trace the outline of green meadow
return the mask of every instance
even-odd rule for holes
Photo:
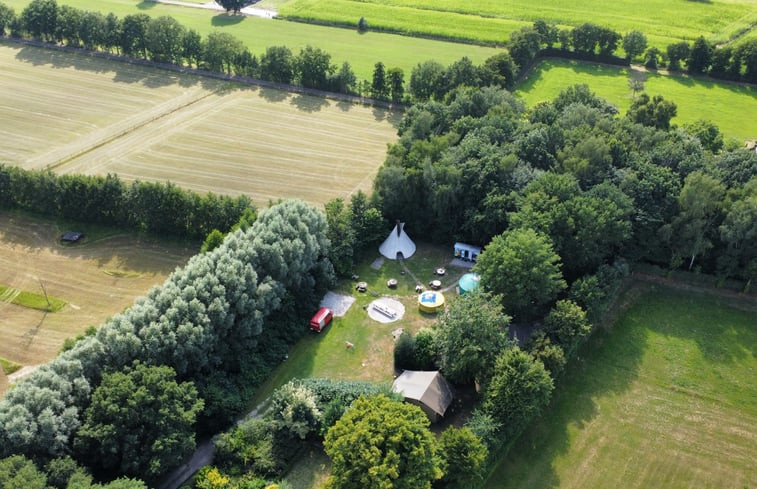
[[[541,417],[518,440],[490,475],[487,489],[604,488],[752,488],[757,484],[757,382],[757,348],[756,303],[716,298],[710,295],[638,283],[622,300],[630,304],[613,326],[596,332],[557,384],[554,400]]]
[[[461,38],[479,42],[502,43],[515,28],[542,19],[562,27],[575,26],[588,21],[611,28],[622,34],[635,29],[646,33],[652,45],[664,47],[674,42],[694,39],[701,35],[714,42],[724,42],[752,26],[757,20],[757,4],[749,0],[714,0],[710,1],[664,0],[642,0],[638,2],[609,2],[602,0],[589,0],[578,2],[567,0],[543,0],[535,4],[528,0],[481,0],[474,2],[460,2],[456,0],[287,0],[263,0],[260,6],[274,5],[283,16],[325,22],[355,23],[362,15],[371,26],[416,34]]]
[[[553,99],[566,86],[577,84],[588,84],[592,91],[616,105],[623,114],[629,108],[633,100],[633,95],[628,83],[631,76],[644,79],[644,91],[651,95],[660,94],[677,104],[678,114],[672,121],[679,126],[700,119],[710,120],[719,126],[722,134],[740,141],[757,138],[757,118],[753,116],[757,111],[757,88],[733,83],[715,82],[706,78],[692,77],[683,74],[665,75],[649,72],[642,72],[624,68],[564,60],[548,60],[539,64],[517,87],[517,92],[529,106],[541,101]]]
[[[318,47],[331,54],[333,63],[339,65],[348,60],[359,79],[370,79],[375,64],[380,61],[388,67],[401,67],[408,81],[412,67],[423,61],[434,59],[446,65],[466,55],[477,64],[498,52],[495,48],[424,39],[420,39],[392,34],[369,32],[361,34],[355,29],[347,29],[251,17],[233,16],[204,9],[167,5],[148,1],[136,2],[129,0],[58,0],[58,4],[64,4],[85,10],[93,10],[105,13],[112,12],[121,17],[131,14],[144,13],[153,17],[172,16],[186,27],[194,29],[204,36],[218,28],[237,37],[255,54],[261,55],[268,46],[285,45],[296,53],[307,45]],[[19,14],[30,0],[2,0]]]

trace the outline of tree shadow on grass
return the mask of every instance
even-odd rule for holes
[[[274,103],[281,102],[289,98],[291,94],[288,92],[281,90],[269,88],[261,88],[259,93],[266,101]]]
[[[220,27],[239,24],[245,19],[245,15],[236,15],[225,13],[221,13],[212,17],[211,21],[211,25],[216,27]]]
[[[190,76],[157,67],[136,65],[117,60],[110,60],[86,55],[86,51],[78,52],[72,52],[25,46],[17,50],[16,59],[38,66],[51,66],[58,69],[71,68],[78,70],[101,74],[113,73],[113,81],[117,83],[135,84],[139,83],[151,88],[159,88],[176,84],[186,87],[201,83],[211,85],[217,85],[217,81],[197,76]]]
[[[302,94],[298,94],[291,99],[290,103],[295,106],[298,110],[310,113],[317,112],[329,106],[330,102],[326,99],[322,97],[311,96]]]
[[[159,2],[147,0],[143,0],[137,4],[136,7],[140,10],[148,10],[154,8],[157,4]]]
[[[609,329],[599,329],[581,349],[555,384],[555,389],[552,401],[539,418],[535,420],[509,449],[507,455],[499,459],[488,479],[486,488],[522,487],[527,480],[532,487],[549,488],[560,487],[559,476],[552,466],[555,459],[569,451],[571,446],[570,430],[581,430],[600,413],[595,398],[625,392],[638,377],[642,356],[648,342],[641,329],[635,329],[624,323]],[[632,290],[623,297],[617,307],[625,309],[637,300],[638,294]],[[536,480],[540,482],[536,485],[532,484]]]

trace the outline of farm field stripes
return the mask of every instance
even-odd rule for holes
[[[664,487],[669,488],[710,487],[739,489],[757,484],[757,467],[753,464],[757,453],[757,387],[753,380],[757,364],[757,331],[754,327],[755,303],[740,303],[736,309],[726,301],[702,294],[640,284],[637,299],[610,330],[597,332],[583,350],[578,361],[565,373],[552,404],[537,423],[524,433],[490,478],[487,488],[603,488],[608,487],[641,488]]]
[[[18,48],[0,44],[0,65],[14,73],[0,99],[12,117],[0,121],[0,161],[30,168],[54,168],[58,173],[117,174],[126,179],[168,180],[193,190],[250,195],[257,204],[264,205],[271,199],[298,197],[319,205],[335,197],[346,197],[357,189],[369,190],[374,174],[385,158],[387,144],[395,138],[394,124],[401,116],[388,111],[270,89],[252,88],[190,75],[182,75],[72,54],[51,64],[47,50],[29,47]],[[69,91],[77,104],[67,103]],[[30,104],[33,108],[25,113],[23,104]],[[16,145],[17,137],[25,143]],[[85,65],[77,64],[80,57]]]
[[[725,136],[737,139],[738,143],[757,137],[757,118],[752,116],[757,110],[757,88],[733,83],[716,82],[703,78],[694,78],[679,74],[669,76],[648,72],[639,72],[624,68],[562,60],[548,60],[541,63],[517,86],[516,91],[530,106],[538,102],[552,99],[567,86],[575,84],[587,84],[599,96],[615,104],[623,115],[634,101],[628,83],[631,75],[644,79],[644,91],[651,95],[661,95],[677,104],[677,116],[672,119],[673,124],[682,125],[701,119],[709,120],[716,124]]]
[[[99,236],[95,233],[84,242],[69,246],[59,244],[59,237],[63,229],[53,222],[19,213],[0,211],[0,283],[19,289],[42,294],[40,279],[49,294],[69,303],[62,309],[52,314],[0,301],[0,356],[22,365],[33,365],[46,362],[56,355],[66,338],[82,333],[88,326],[98,326],[107,318],[131,305],[135,298],[146,293],[150,287],[162,282],[176,267],[182,265],[198,250],[193,246],[172,241],[142,238],[110,231]]]
[[[458,37],[462,34],[467,39],[501,43],[513,29],[498,32],[495,26],[504,25],[530,24],[539,19],[565,26],[574,26],[588,21],[611,28],[623,34],[635,28],[646,33],[653,45],[663,46],[682,40],[691,40],[702,35],[715,42],[723,42],[757,20],[757,5],[747,0],[700,2],[671,2],[663,0],[645,0],[641,2],[606,2],[602,0],[589,0],[578,3],[565,0],[541,0],[537,5],[527,0],[484,0],[468,3],[451,0],[292,0],[284,2],[277,0],[271,3],[276,5],[281,15],[323,21],[355,22],[356,18],[365,17],[370,25],[410,32]],[[265,7],[270,0],[263,0],[260,5]]]
[[[231,16],[203,9],[154,3],[146,0],[138,3],[131,0],[58,0],[59,5],[68,5],[85,10],[99,11],[105,13],[113,12],[120,17],[131,14],[143,13],[155,17],[168,15],[173,17],[185,26],[197,30],[203,37],[211,32],[221,30],[237,37],[255,54],[259,56],[270,46],[285,45],[296,53],[307,45],[318,47],[332,55],[332,61],[339,67],[345,60],[351,64],[358,78],[370,80],[375,63],[382,61],[388,68],[397,67],[403,68],[407,81],[413,67],[424,60],[435,59],[446,66],[466,55],[477,64],[498,52],[495,48],[424,39],[375,32],[359,33],[355,30],[249,17]],[[19,14],[30,0],[3,0]],[[352,20],[356,25],[359,17]]]

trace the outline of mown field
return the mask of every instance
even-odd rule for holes
[[[163,239],[137,237],[131,233],[85,225],[51,221],[16,212],[0,211],[0,284],[36,294],[43,294],[42,285],[50,296],[63,300],[68,304],[56,312],[46,312],[0,301],[0,357],[23,366],[35,365],[50,360],[57,354],[66,338],[75,336],[91,326],[98,326],[107,318],[131,305],[135,298],[146,293],[151,286],[161,283],[176,267],[184,264],[197,250],[196,246]],[[58,238],[70,225],[86,233],[86,241],[73,245],[62,245]],[[5,377],[0,370],[0,393],[5,385]]]
[[[653,45],[664,46],[682,40],[691,40],[702,35],[714,42],[723,42],[757,22],[757,4],[749,0],[690,1],[686,0],[644,0],[640,2],[608,2],[601,0],[589,0],[579,3],[566,0],[541,0],[537,5],[527,0],[483,0],[475,2],[461,2],[454,0],[287,0],[263,0],[259,5],[264,7],[269,3],[278,8],[281,15],[327,22],[355,23],[362,15],[370,25],[416,34],[435,35],[479,41],[500,43],[507,39],[511,31],[540,19],[562,26],[575,26],[588,21],[614,29],[622,34],[635,29],[646,33]]]
[[[60,173],[106,174],[117,173],[126,179],[169,180],[185,188],[229,194],[247,193],[257,204],[266,205],[270,199],[297,197],[319,205],[335,197],[345,197],[357,189],[369,190],[376,171],[384,160],[387,144],[395,139],[394,124],[401,115],[378,109],[258,87],[244,87],[219,81],[38,48],[0,44],[0,105],[8,115],[0,121],[0,161],[28,168],[53,168]]]
[[[632,303],[611,329],[597,332],[583,350],[578,361],[566,372],[551,405],[538,422],[526,431],[490,476],[487,489],[569,488],[728,488],[739,489],[755,487],[757,481],[757,385],[754,381],[757,370],[756,303],[733,302],[694,292],[683,292],[659,286],[642,285],[624,298]]]
[[[588,84],[593,92],[617,106],[623,115],[633,102],[633,95],[628,83],[631,76],[644,79],[644,90],[651,95],[661,95],[677,104],[679,114],[671,121],[679,126],[701,119],[709,120],[717,124],[724,136],[737,139],[740,144],[746,139],[757,139],[757,118],[752,116],[757,110],[757,89],[753,87],[679,75],[665,75],[609,66],[563,60],[548,60],[541,63],[518,86],[516,90],[529,106],[541,101],[552,99],[567,86],[574,84]]]
[[[375,63],[381,61],[388,67],[400,67],[405,71],[407,80],[413,67],[424,60],[435,59],[446,65],[465,55],[478,64],[498,51],[494,48],[468,45],[373,32],[361,34],[354,30],[239,16],[232,16],[208,10],[154,3],[146,0],[139,2],[131,0],[58,0],[58,4],[66,4],[80,9],[114,13],[120,17],[131,14],[144,13],[153,17],[172,16],[185,26],[194,29],[204,36],[218,28],[237,37],[258,57],[269,46],[284,45],[296,52],[307,45],[319,47],[332,55],[332,59],[338,67],[346,60],[350,63],[359,79],[371,79]],[[31,0],[2,0],[19,14]]]

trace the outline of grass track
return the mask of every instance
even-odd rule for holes
[[[148,1],[136,2],[132,0],[58,0],[59,4],[70,5],[81,9],[115,13],[120,17],[131,14],[144,13],[154,17],[166,15],[173,17],[185,26],[196,30],[204,36],[213,31],[220,29],[237,37],[255,54],[260,55],[271,45],[286,45],[296,53],[303,47],[309,44],[324,50],[332,55],[332,59],[338,67],[345,61],[349,61],[359,79],[371,79],[375,63],[382,61],[388,68],[399,67],[403,69],[407,80],[413,67],[424,60],[435,59],[446,65],[466,55],[478,64],[498,51],[494,48],[461,44],[372,32],[360,34],[355,30],[239,16],[229,16],[208,10],[160,4]],[[3,0],[19,14],[30,0]]]
[[[651,95],[661,94],[668,100],[675,102],[678,107],[678,114],[673,120],[674,124],[683,125],[699,119],[709,120],[717,124],[726,137],[736,138],[739,142],[757,137],[757,118],[753,117],[757,110],[757,88],[679,75],[669,76],[658,74],[633,72],[629,69],[565,60],[548,60],[539,64],[526,80],[520,83],[516,90],[529,106],[544,100],[551,100],[565,87],[573,84],[586,83],[598,95],[617,105],[623,115],[632,103],[632,94],[627,83],[631,75],[645,77],[645,91]]]
[[[60,299],[42,294],[34,293],[0,285],[0,301],[9,303],[37,310],[48,312],[56,312],[62,309],[67,303]]]
[[[424,34],[434,34],[490,42],[502,42],[515,26],[529,24],[541,19],[563,26],[575,26],[587,21],[612,28],[622,34],[634,29],[645,32],[653,45],[664,47],[679,40],[692,40],[701,35],[715,42],[723,42],[757,20],[757,4],[748,0],[715,0],[706,2],[678,0],[644,0],[640,2],[609,2],[602,0],[587,0],[579,3],[568,0],[542,0],[536,4],[528,0],[481,0],[474,2],[460,2],[456,0],[290,0],[286,2],[273,0],[282,15],[326,21],[356,22],[363,15],[371,25]],[[262,7],[272,0],[263,0]]]
[[[39,218],[16,212],[0,211],[0,283],[28,291],[41,292],[38,278],[44,282],[49,295],[63,299],[70,305],[53,314],[0,301],[0,357],[21,365],[34,365],[48,361],[58,353],[65,339],[83,332],[87,327],[100,325],[105,319],[131,305],[136,297],[145,294],[151,286],[161,283],[175,267],[184,264],[197,250],[196,246],[177,242],[139,237],[112,229],[76,224],[77,228],[87,232],[87,242],[69,246],[60,245],[59,240],[60,233],[72,225]],[[104,272],[115,270],[127,272],[123,278]],[[4,385],[0,381],[0,392]]]
[[[754,303],[734,307],[725,301],[702,294],[678,291],[659,286],[641,285],[631,291],[636,297],[611,330],[598,331],[582,351],[579,361],[568,369],[551,405],[544,414],[517,442],[490,477],[487,488],[654,488],[753,488],[757,482],[757,385],[754,381],[757,370],[757,330],[754,319],[757,309]]]
[[[394,125],[401,115],[383,110],[269,89],[242,87],[227,82],[43,49],[0,44],[0,106],[13,117],[0,119],[0,161],[29,168],[55,168],[59,173],[118,174],[127,179],[170,180],[181,186],[203,192],[250,195],[257,204],[264,205],[270,200],[297,196],[317,205],[335,197],[347,197],[356,189],[370,190],[373,176],[385,158],[386,144],[395,139]]]

